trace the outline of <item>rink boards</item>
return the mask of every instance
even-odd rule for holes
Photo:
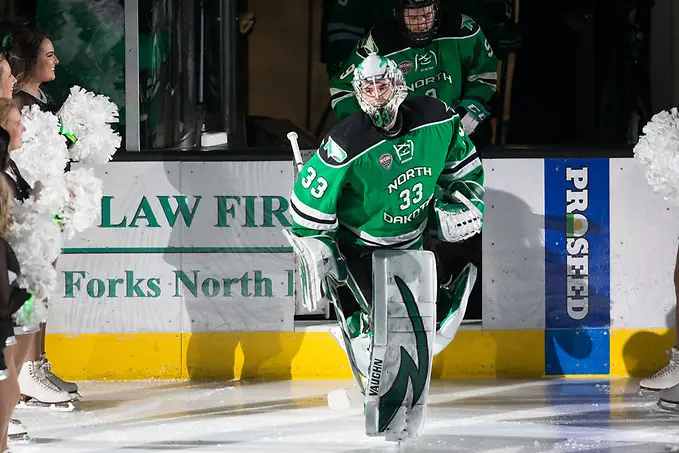
[[[58,262],[60,293],[53,300],[49,322],[48,355],[59,375],[71,379],[185,379],[194,378],[337,379],[351,377],[346,358],[323,325],[296,325],[295,275],[292,251],[280,231],[289,225],[288,201],[293,175],[291,161],[235,162],[172,162],[114,162],[94,168],[105,183],[100,225],[68,242]],[[673,344],[674,310],[673,277],[679,220],[670,204],[651,192],[640,167],[631,159],[486,159],[486,203],[481,280],[483,296],[483,326],[463,327],[451,345],[434,361],[434,378],[460,377],[637,376],[653,372],[666,362],[664,351]]]

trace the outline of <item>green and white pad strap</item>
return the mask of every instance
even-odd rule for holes
[[[423,431],[425,420],[431,374],[436,317],[436,302],[437,290],[435,257],[431,251],[415,251],[380,250],[373,253],[374,300],[373,305],[373,341],[368,381],[366,388],[366,434],[370,436],[384,436],[389,441],[398,441],[417,436]]]
[[[316,311],[320,302],[327,297],[324,287],[326,279],[331,279],[335,286],[344,284],[347,279],[347,269],[344,259],[338,250],[336,242],[331,236],[323,235],[300,237],[288,230],[283,230],[283,234],[292,246],[298,258],[298,263],[302,288],[303,304],[309,311]]]

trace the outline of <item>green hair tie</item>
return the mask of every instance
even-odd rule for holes
[[[78,140],[76,136],[67,128],[62,124],[60,125],[60,129],[59,133],[67,138],[71,143],[75,144]]]
[[[30,296],[28,300],[26,300],[22,307],[22,312],[26,317],[30,317],[34,312],[35,311],[34,300],[35,299],[33,294],[30,294]]]
[[[2,40],[2,53],[6,55],[8,54],[9,46],[9,40],[10,36],[9,35],[5,35]]]

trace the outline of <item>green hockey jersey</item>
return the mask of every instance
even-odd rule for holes
[[[330,79],[331,105],[336,118],[342,120],[360,109],[351,83],[354,69],[369,53],[374,52],[395,61],[405,76],[409,96],[427,96],[434,97],[457,109],[460,114],[459,105],[469,110],[469,105],[480,105],[485,107],[495,92],[497,83],[497,58],[479,26],[469,17],[451,10],[442,10],[441,24],[436,37],[428,46],[420,48],[410,48],[401,33],[396,19],[376,25],[365,38],[358,42],[354,51],[344,64],[343,69]]]
[[[323,31],[322,62],[326,63],[326,68],[330,78],[342,69],[345,61],[353,52],[357,43],[377,24],[395,17],[396,2],[392,0],[324,0],[324,26]],[[490,42],[495,53],[503,55],[517,51],[520,37],[512,20],[513,14],[511,9],[507,12],[508,5],[505,0],[441,0],[440,5],[441,9],[454,10],[472,17],[480,25],[483,32]]]
[[[472,180],[482,185],[484,176],[481,162],[474,146],[461,127],[460,117],[443,103],[430,97],[407,98],[400,107],[398,120],[402,122],[401,133],[389,139],[375,127],[367,115],[362,112],[355,113],[334,127],[324,139],[319,149],[301,170],[291,195],[290,208],[294,234],[306,236],[328,233],[336,236],[340,241],[372,247],[403,248],[419,247],[425,229],[437,186],[447,187],[456,180]],[[478,209],[483,210],[482,202]]]

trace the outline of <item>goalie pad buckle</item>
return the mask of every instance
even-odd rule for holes
[[[366,393],[366,434],[370,436],[384,436],[389,441],[398,441],[419,435],[424,426],[431,372],[436,314],[436,301],[437,289],[435,256],[429,251],[410,251],[380,250],[373,253],[374,300],[373,305],[373,341]]]

